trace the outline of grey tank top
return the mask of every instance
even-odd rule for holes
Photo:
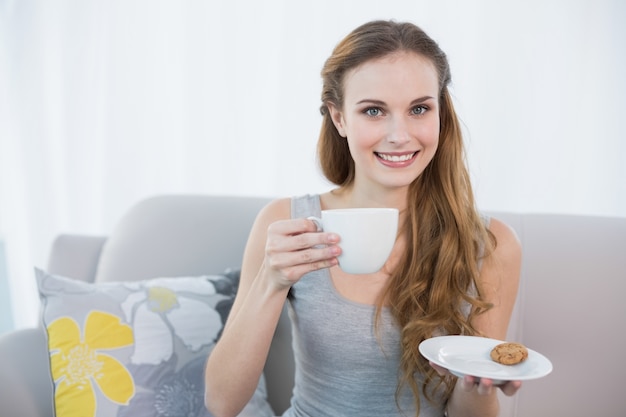
[[[305,275],[291,289],[289,299],[289,313],[292,324],[293,344],[296,366],[295,385],[290,408],[284,413],[282,417],[338,417],[349,416],[368,417],[415,416],[414,400],[410,390],[407,386],[400,394],[396,403],[396,391],[398,384],[400,356],[400,331],[388,310],[383,308],[377,334],[374,327],[376,306],[354,302],[343,297],[334,287],[328,269],[322,269]],[[292,199],[292,218],[302,218],[320,215],[319,195],[308,195]],[[421,417],[443,417],[443,405],[434,406],[422,396],[420,401]]]

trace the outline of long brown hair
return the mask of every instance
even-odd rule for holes
[[[402,386],[408,385],[413,393],[419,415],[421,389],[430,401],[442,394],[445,402],[454,387],[455,378],[440,378],[418,351],[418,344],[427,338],[440,334],[457,334],[474,335],[478,333],[471,325],[472,318],[490,308],[489,304],[481,300],[478,282],[480,258],[492,250],[495,242],[476,209],[465,158],[461,129],[448,88],[451,78],[447,57],[434,40],[414,24],[389,21],[373,21],[358,27],[337,45],[322,69],[323,86],[321,111],[323,119],[318,145],[319,162],[323,173],[333,183],[340,186],[349,186],[354,180],[355,167],[345,139],[340,136],[333,123],[328,110],[328,103],[343,109],[344,78],[347,72],[366,62],[401,51],[413,52],[431,60],[439,76],[440,130],[439,145],[432,161],[422,173],[409,187],[407,207],[407,219],[401,230],[406,240],[406,249],[399,264],[391,274],[389,283],[378,307],[378,316],[383,304],[388,305],[401,330],[402,356],[398,394]]]

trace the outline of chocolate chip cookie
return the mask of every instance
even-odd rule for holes
[[[514,365],[520,363],[528,358],[528,351],[526,347],[520,343],[506,342],[497,345],[492,349],[490,355],[492,360],[501,364],[508,365]]]

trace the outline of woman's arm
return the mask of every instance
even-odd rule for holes
[[[484,260],[478,284],[484,298],[493,304],[492,308],[487,312],[476,317],[472,323],[476,330],[486,337],[501,340],[505,340],[509,323],[518,291],[521,265],[521,248],[519,240],[512,229],[496,219],[491,219],[490,229],[496,238],[497,245],[493,253]],[[499,407],[497,396],[497,390],[490,379],[480,379],[469,376],[458,379],[457,384],[448,403],[448,417],[494,417],[498,415]],[[514,395],[521,386],[521,381],[511,381],[498,387],[507,395]]]
[[[208,359],[205,374],[205,402],[208,409],[217,417],[236,416],[253,395],[264,367],[271,343],[289,288],[307,272],[335,265],[338,248],[333,245],[338,240],[336,236],[328,233],[317,233],[314,222],[304,219],[291,219],[290,199],[273,201],[260,212],[252,228],[244,255],[238,291],[221,337]]]

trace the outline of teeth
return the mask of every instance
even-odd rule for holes
[[[410,160],[415,154],[416,153],[401,155],[391,155],[379,153],[377,153],[380,158],[391,162],[401,162]]]

